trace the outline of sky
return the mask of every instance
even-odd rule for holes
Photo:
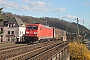
[[[72,23],[73,22],[77,23],[77,19],[76,21],[77,17],[79,21],[78,23],[88,28],[89,30],[90,28],[90,0],[0,0],[0,7],[1,7],[5,8],[2,10],[5,12],[10,12],[14,14],[21,15],[36,17],[40,18],[41,17],[47,17],[56,18],[63,19],[67,21]]]

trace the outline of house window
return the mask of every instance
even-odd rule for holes
[[[10,34],[10,31],[8,31],[8,34]]]
[[[1,31],[3,31],[3,28],[1,28]]]
[[[23,35],[23,30],[22,33]]]
[[[10,38],[8,38],[8,41],[10,41]]]
[[[21,32],[20,30],[20,34],[21,36]]]
[[[13,23],[12,26],[13,28]]]
[[[14,34],[14,31],[10,32],[13,34]]]
[[[8,27],[13,27],[15,25],[11,24],[8,24]]]
[[[3,42],[3,38],[1,38],[1,42]]]
[[[3,35],[0,36],[3,37]]]

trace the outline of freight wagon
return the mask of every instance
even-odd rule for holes
[[[63,36],[67,33],[63,32],[64,31],[56,28],[55,28],[47,26],[40,24],[28,24],[26,27],[24,38],[24,42],[28,43],[32,43],[36,41],[40,41],[39,42],[48,40],[52,40],[55,39],[53,40],[58,39],[62,39],[63,37]]]
[[[52,28],[54,29],[53,32],[54,30],[53,36],[54,34],[54,39],[57,40],[64,40],[62,41],[66,40],[66,32],[67,31],[56,28]]]

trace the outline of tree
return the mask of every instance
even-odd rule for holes
[[[2,13],[3,8],[0,8],[0,22],[4,20],[5,19]],[[0,31],[0,34],[4,33],[2,32],[4,31]]]
[[[5,19],[2,13],[3,8],[0,8],[0,21],[3,21]]]
[[[79,43],[75,41],[74,42],[70,42],[69,45],[70,58],[70,60],[90,60],[90,52],[87,48],[86,45]]]

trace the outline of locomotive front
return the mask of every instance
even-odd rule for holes
[[[30,24],[26,26],[25,34],[24,39],[26,43],[32,43],[37,40],[38,40],[37,33],[38,35],[38,24]]]

